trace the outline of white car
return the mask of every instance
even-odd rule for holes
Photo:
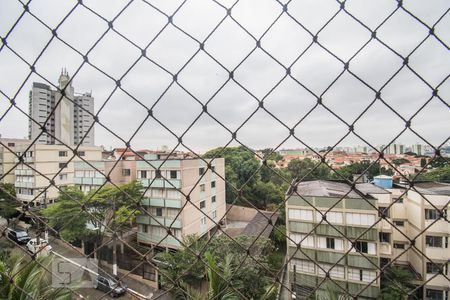
[[[47,240],[41,238],[39,242],[40,242],[38,245],[37,240],[38,239],[34,238],[30,240],[29,240],[26,246],[28,250],[29,251],[33,254],[37,253],[39,250],[39,254],[48,255],[51,251],[52,250],[52,246],[49,244]]]

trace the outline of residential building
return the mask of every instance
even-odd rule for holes
[[[412,146],[412,152],[418,155],[423,155],[424,153],[423,149],[423,145],[419,144],[415,144],[413,145]]]
[[[4,183],[15,184],[15,178],[14,169],[16,164],[15,162],[15,147],[19,145],[30,145],[31,141],[23,139],[0,138],[0,182]]]
[[[220,158],[206,161],[212,165],[210,169],[202,159],[171,159],[163,160],[158,158],[156,154],[146,154],[144,160],[136,161],[137,178],[146,189],[145,196],[142,202],[148,213],[136,217],[140,228],[136,239],[139,243],[149,245],[156,245],[163,248],[177,249],[181,246],[180,242],[184,236],[195,234],[201,236],[209,233],[224,217],[226,209],[225,199],[224,164],[224,159]],[[166,227],[171,227],[171,232],[175,237],[168,235]],[[189,194],[189,200],[184,196]]]
[[[450,265],[450,249],[449,245],[450,231],[450,224],[447,218],[448,205],[450,201],[450,184],[431,182],[420,182],[414,184],[413,188],[403,185],[395,184],[388,189],[392,195],[393,201],[396,201],[391,210],[391,216],[396,228],[393,232],[393,241],[394,251],[391,259],[401,255],[395,262],[407,266],[416,274],[418,279],[414,283],[420,285],[425,284],[423,288],[419,290],[418,298],[434,300],[442,300],[449,299],[450,291],[449,269]],[[410,242],[414,241],[413,247]]]
[[[322,280],[326,280],[315,294],[320,295],[327,286],[329,279],[325,279],[325,272],[329,272],[330,277],[343,289],[352,294],[359,294],[365,298],[378,298],[380,291],[379,269],[380,257],[379,229],[375,224],[378,217],[378,197],[385,198],[389,193],[380,188],[366,183],[358,184],[356,189],[352,190],[350,186],[344,183],[320,180],[298,183],[295,189],[290,189],[287,194],[286,212],[287,220],[287,235],[289,266],[289,280],[299,300],[311,295]],[[326,211],[326,221],[322,217]]]
[[[68,72],[63,70],[58,81],[59,83],[59,90],[53,90],[49,85],[35,82],[32,87],[29,98],[29,139],[41,144],[57,144],[94,146],[95,137],[93,124],[94,104],[94,99],[90,93],[76,94],[72,85]],[[65,95],[61,95],[61,90],[65,90]],[[47,129],[43,133],[42,125]]]
[[[17,198],[25,204],[29,204],[31,207],[43,205],[52,203],[59,193],[58,187],[68,186],[74,184],[74,164],[82,160],[93,161],[101,159],[102,150],[100,147],[80,146],[77,151],[77,155],[74,156],[72,150],[63,145],[54,145],[34,144],[30,147],[26,145],[17,145],[13,148],[16,153],[13,158],[13,162],[18,165],[14,167],[16,194]],[[22,157],[23,162],[19,164],[19,160],[18,156]],[[55,181],[52,184],[51,180]]]

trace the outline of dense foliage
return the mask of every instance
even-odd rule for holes
[[[16,195],[15,188],[13,184],[5,183],[0,183],[0,217],[6,218],[10,218],[16,215],[17,215],[18,212],[16,208],[21,206],[21,203],[19,202],[15,199]]]

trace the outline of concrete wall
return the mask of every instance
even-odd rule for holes
[[[227,205],[227,210],[229,209],[228,213],[227,214],[227,219],[230,220],[243,221],[248,222],[254,218],[256,216],[257,212],[254,208],[250,208],[241,206],[234,205],[232,206],[228,204]]]

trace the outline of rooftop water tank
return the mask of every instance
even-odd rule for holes
[[[374,179],[373,183],[377,186],[383,188],[388,189],[393,187],[393,180],[392,176],[382,175],[377,175],[379,176],[375,176]]]

